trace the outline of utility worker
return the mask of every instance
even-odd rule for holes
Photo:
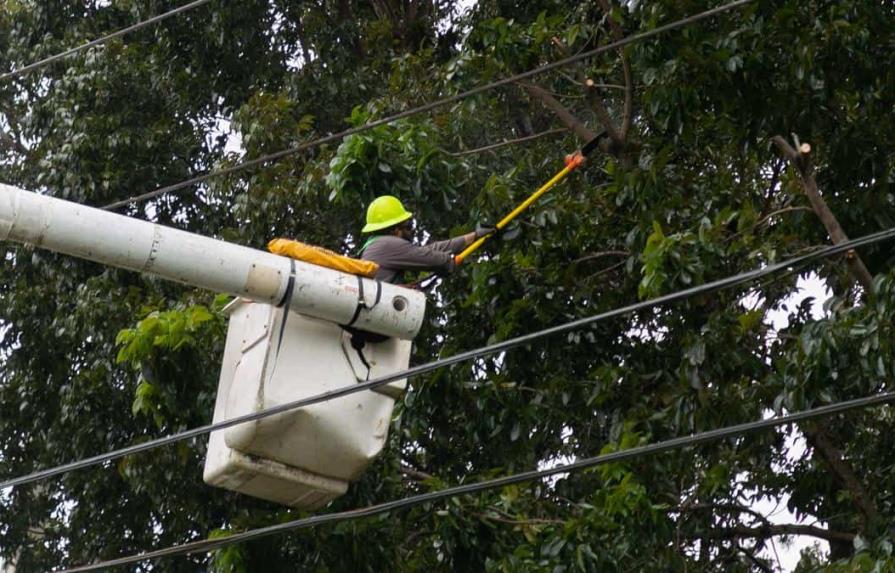
[[[373,234],[361,248],[361,258],[378,263],[379,267],[375,279],[391,283],[405,283],[404,271],[433,271],[437,273],[447,273],[453,271],[456,265],[454,257],[479,238],[495,231],[483,228],[452,239],[430,243],[424,247],[411,242],[413,235],[413,215],[406,210],[398,198],[390,195],[382,195],[371,202],[366,212],[366,223],[361,232]]]

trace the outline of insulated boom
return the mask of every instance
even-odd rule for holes
[[[360,329],[411,340],[421,326],[425,307],[425,296],[416,291],[359,277],[242,246],[0,184],[0,240],[12,240],[112,266],[148,273],[181,283],[271,304],[286,303],[294,312],[340,324],[350,323],[358,308],[359,296],[363,294],[364,304],[354,326]],[[290,278],[294,269],[294,283],[290,300],[285,301]]]

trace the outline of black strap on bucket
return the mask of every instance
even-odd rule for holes
[[[350,321],[344,326],[347,327],[351,327],[358,319],[363,309],[371,310],[377,306],[381,300],[382,292],[382,282],[377,280],[375,282],[377,286],[376,296],[372,305],[368,306],[366,302],[364,288],[364,280],[362,276],[357,276],[358,284],[358,299],[355,311]]]
[[[356,351],[359,359],[367,370],[366,380],[368,381],[372,367],[362,351],[367,342],[377,343],[388,339],[387,336],[358,329],[353,326],[358,319],[362,310],[372,310],[380,303],[382,295],[382,284],[380,280],[375,280],[377,288],[375,297],[372,305],[368,305],[365,298],[364,281],[363,277],[357,275],[358,285],[358,299],[355,311],[351,319],[347,324],[341,325],[351,336],[350,340],[352,348]]]
[[[276,306],[277,308],[281,308],[287,305],[291,300],[294,289],[296,276],[296,267],[294,259],[290,259],[291,267],[286,289],[282,298]],[[275,355],[275,361],[278,356],[284,335],[287,319],[290,312],[288,307],[284,309],[278,337],[277,349]]]

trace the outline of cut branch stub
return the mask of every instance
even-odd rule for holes
[[[847,236],[836,218],[821,195],[814,176],[810,153],[812,149],[809,143],[801,143],[798,150],[794,149],[782,136],[776,135],[770,139],[790,161],[799,174],[805,194],[809,200],[814,211],[824,225],[833,243],[839,244],[848,240]],[[860,283],[867,293],[873,293],[873,277],[856,252],[850,250],[845,257],[852,276]]]
[[[597,92],[595,80],[587,78],[585,82],[586,93],[588,101],[592,106],[600,121],[609,136],[617,148],[621,149],[624,145],[624,141],[623,137],[614,124],[602,99]]]

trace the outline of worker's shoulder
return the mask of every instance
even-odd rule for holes
[[[400,249],[405,248],[409,245],[413,245],[411,242],[403,238],[391,235],[383,235],[375,239],[366,247],[365,252],[384,250]]]

